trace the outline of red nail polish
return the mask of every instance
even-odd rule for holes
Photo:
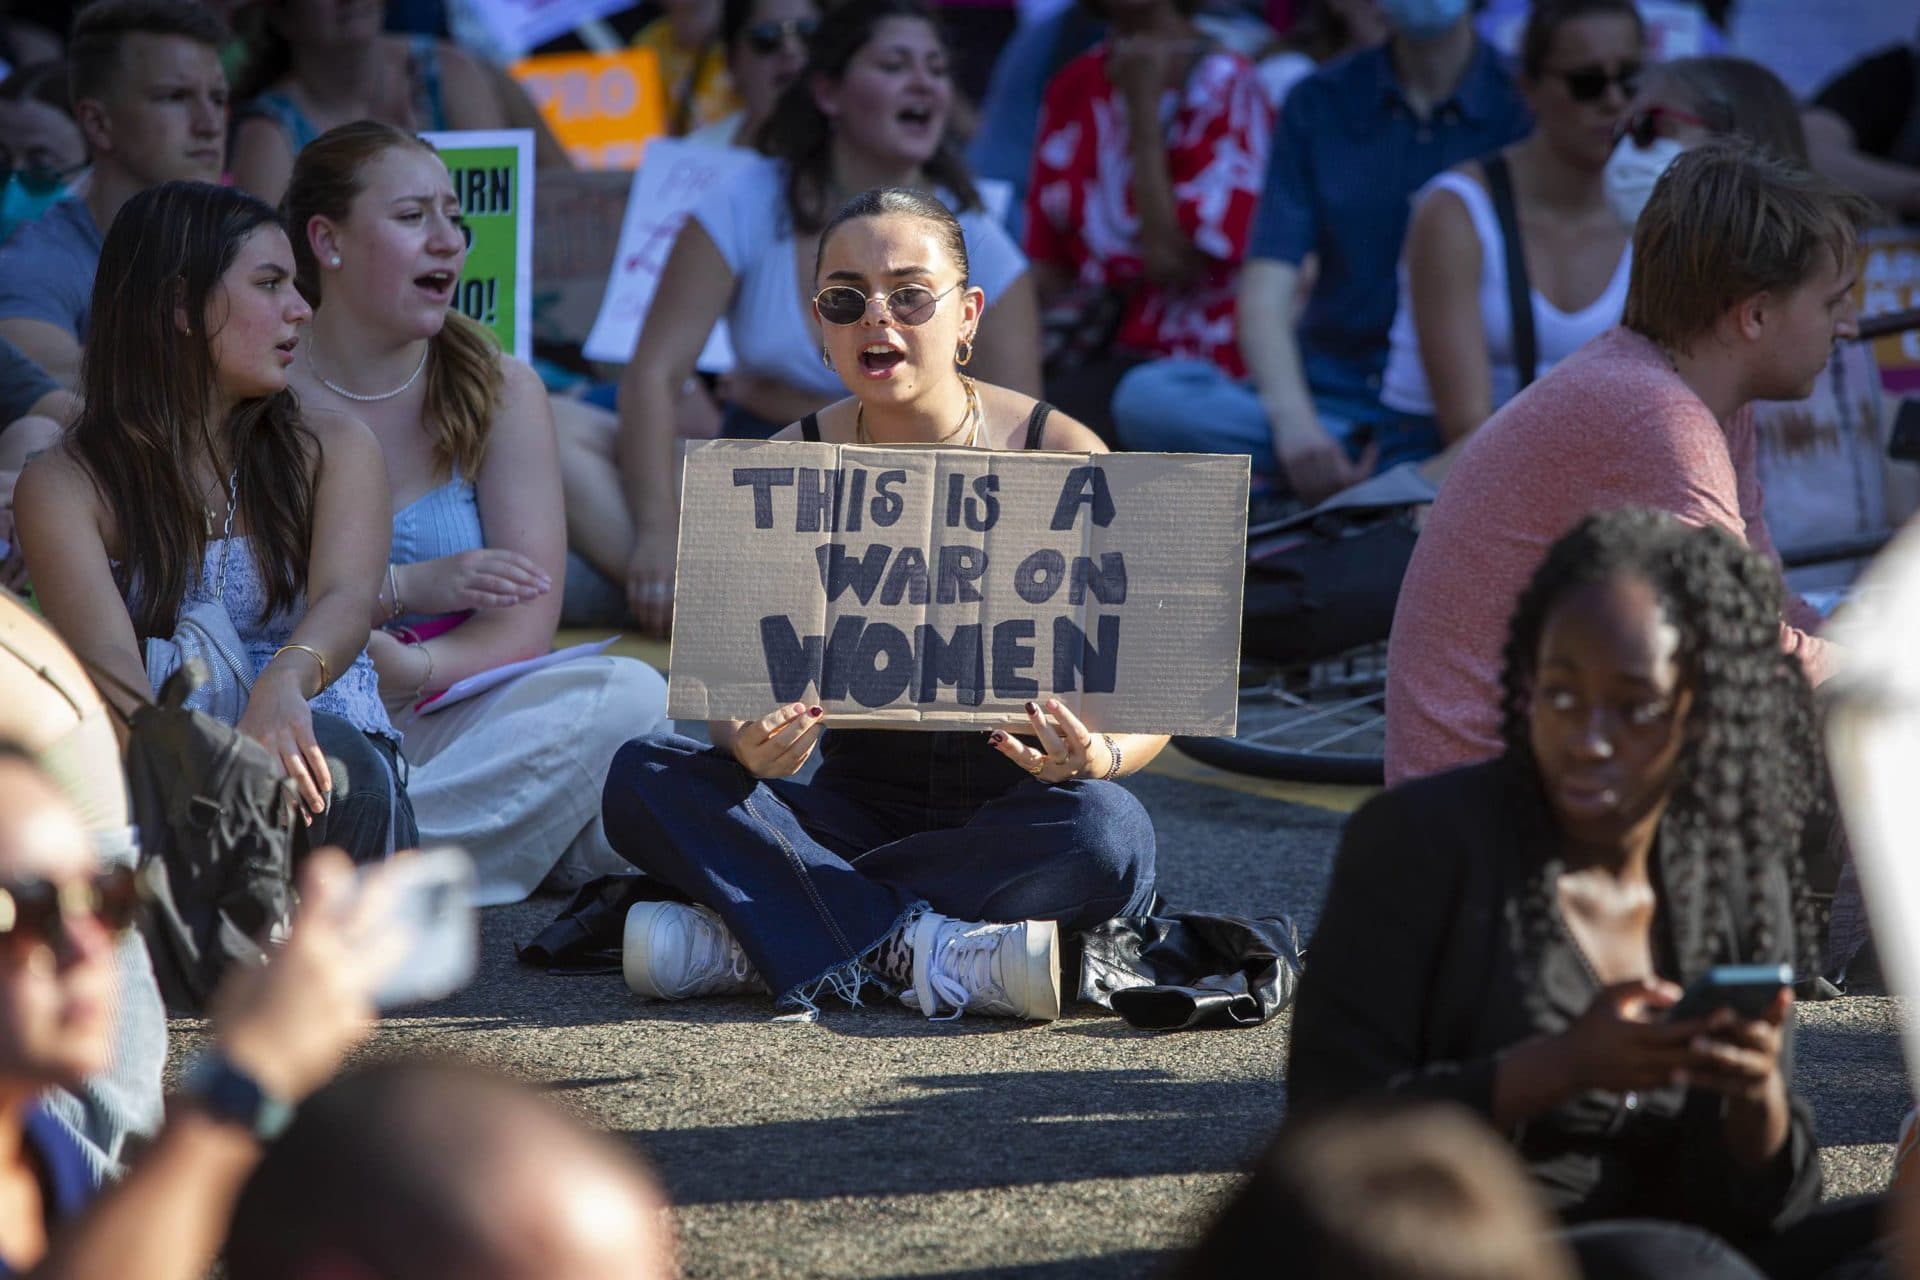
[[[815,706],[808,710],[808,716],[811,718],[819,718],[823,713],[823,707]]]
[[[990,741],[996,745],[1004,743],[1006,739],[1004,732],[996,730],[990,734]]]
[[[1037,704],[1032,701],[1028,701],[1025,705],[1025,709],[1030,715],[1034,714],[1038,714],[1039,708]]]

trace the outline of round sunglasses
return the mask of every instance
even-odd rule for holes
[[[779,52],[789,37],[795,37],[803,46],[811,39],[818,27],[817,18],[793,18],[755,24],[745,29],[743,36],[748,48],[755,54],[766,56]]]
[[[109,932],[118,934],[133,925],[141,897],[133,869],[115,866],[88,877],[56,883],[44,878],[0,880],[0,945],[19,946],[43,943],[58,950],[70,946],[72,921],[89,914]]]
[[[957,282],[937,294],[922,285],[903,285],[884,295],[869,295],[854,287],[845,285],[828,286],[815,295],[813,300],[821,319],[838,326],[849,326],[862,322],[871,298],[882,298],[886,310],[893,320],[905,326],[919,326],[932,317],[939,301],[960,286]]]
[[[1625,97],[1630,97],[1636,92],[1643,69],[1639,62],[1624,62],[1613,72],[1601,65],[1592,65],[1563,70],[1550,70],[1546,73],[1558,77],[1566,86],[1570,97],[1577,103],[1589,103],[1602,99],[1610,85],[1618,85]]]

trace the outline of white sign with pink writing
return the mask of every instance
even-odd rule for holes
[[[730,181],[735,174],[758,158],[754,152],[663,138],[650,141],[633,180],[614,264],[598,316],[582,350],[590,360],[622,364],[630,359],[673,243],[688,214],[709,192]],[[723,372],[732,367],[732,356],[723,319],[713,330],[697,364],[702,371]]]

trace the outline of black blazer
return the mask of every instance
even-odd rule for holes
[[[1491,1117],[1496,1062],[1504,1051],[1527,1038],[1562,1031],[1586,1009],[1597,989],[1557,914],[1543,923],[1526,890],[1533,868],[1545,863],[1551,884],[1559,861],[1557,830],[1531,767],[1502,759],[1418,780],[1378,795],[1357,812],[1346,827],[1321,921],[1307,954],[1290,1036],[1289,1106],[1299,1112],[1381,1092],[1449,1100]],[[1775,1164],[1753,1175],[1735,1168],[1720,1140],[1721,1099],[1710,1093],[1669,1089],[1640,1094],[1630,1110],[1621,1094],[1588,1093],[1516,1128],[1509,1135],[1555,1209],[1568,1221],[1648,1216],[1695,1223],[1736,1241],[1763,1236],[1799,1217],[1820,1199],[1820,1171],[1809,1111],[1793,1096],[1791,1134]],[[1785,870],[1771,871],[1756,896],[1742,883],[1708,901],[1692,892],[1690,909],[1678,909],[1670,887],[1679,873],[1656,851],[1655,959],[1660,975],[1684,986],[1698,974],[1691,958],[1704,931],[1721,936],[1738,962],[1791,963],[1794,934]],[[1774,917],[1775,954],[1747,955],[1742,924],[1752,902]],[[1791,1083],[1791,1038],[1782,1061]]]

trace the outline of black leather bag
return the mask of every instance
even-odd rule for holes
[[[119,691],[136,706],[130,714],[112,698],[106,700],[129,730],[125,764],[132,811],[140,834],[141,927],[165,1004],[175,1012],[201,1014],[228,966],[265,964],[268,939],[283,929],[293,910],[292,869],[307,851],[307,832],[297,816],[297,792],[267,749],[228,724],[183,705],[208,674],[198,658],[189,660],[167,680],[156,703],[109,673],[88,664],[95,679]]]
[[[1297,931],[1288,917],[1248,918],[1200,912],[1182,912],[1151,916],[1114,918],[1083,933],[1078,998],[1111,1009],[1134,1027],[1147,1030],[1250,1027],[1266,1022],[1292,1003],[1303,961]]]

